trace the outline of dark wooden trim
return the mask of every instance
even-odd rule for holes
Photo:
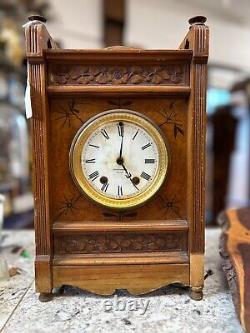
[[[66,222],[60,221],[53,223],[53,232],[57,234],[63,234],[83,232],[89,232],[93,231],[97,232],[116,231],[139,231],[137,232],[146,231],[150,232],[155,231],[188,231],[188,226],[187,221],[183,220],[173,220],[171,221],[145,221],[147,222],[142,221],[136,222],[130,221],[129,223],[121,222],[96,222],[92,221],[86,222]]]
[[[49,292],[52,287],[51,263],[52,249],[52,239],[50,231],[49,194],[48,156],[48,124],[46,84],[46,65],[43,61],[39,63],[28,63],[28,77],[31,88],[32,112],[33,112],[31,120],[32,140],[33,174],[34,214],[35,235],[36,245],[36,259],[35,264],[36,278],[36,286],[38,291],[43,292]],[[43,54],[43,49],[46,45],[50,37],[44,25],[42,24],[32,24],[25,28],[26,44],[26,50],[27,54],[31,53],[39,57]],[[45,38],[40,38],[42,34]]]
[[[172,86],[161,86],[163,87],[155,86],[135,86],[137,87],[131,86],[105,86],[101,87],[89,86],[49,86],[47,89],[48,94],[52,95],[63,94],[69,94],[101,95],[105,96],[108,94],[116,94],[118,93],[124,95],[135,94],[154,95],[161,94],[175,96],[179,95],[184,97],[188,97],[190,93],[190,87]]]
[[[191,253],[204,253],[204,242],[205,196],[205,149],[206,127],[206,93],[207,71],[206,63],[208,56],[209,31],[207,26],[203,24],[194,24],[190,29],[181,46],[184,48],[188,40],[189,48],[193,49],[193,60],[190,69],[190,80],[191,92],[189,100],[188,119],[188,167],[188,190],[187,197],[189,198],[188,203],[188,218],[190,225],[189,249]],[[200,59],[204,60],[200,64]]]
[[[47,171],[48,169],[47,144],[48,137],[46,108],[45,103],[45,85],[44,72],[45,70],[44,65],[32,64],[29,67],[29,72],[30,82],[33,83],[31,89],[31,95],[36,99],[36,105],[32,104],[33,113],[31,122],[33,141],[33,170],[35,170],[33,177],[33,188],[35,212],[34,220],[36,232],[37,255],[46,255],[50,254],[51,245],[50,242],[50,231],[49,208],[49,183]],[[41,152],[38,155],[37,152]]]
[[[127,63],[150,63],[154,64],[167,63],[184,63],[191,62],[192,58],[193,52],[192,50],[151,50],[137,49],[122,47],[101,49],[80,50],[60,49],[56,49],[44,50],[44,56],[46,60],[50,63],[54,62],[59,63],[71,62],[75,64],[84,63],[100,64],[100,60],[103,63],[114,63],[114,56],[116,59],[116,63],[122,62]]]
[[[187,213],[190,231],[189,236],[190,275],[190,284],[192,291],[195,295],[199,295],[198,299],[202,299],[202,291],[204,283],[204,263],[205,215],[205,149],[206,127],[206,105],[207,63],[209,40],[209,30],[207,26],[200,22],[192,24],[188,33],[180,46],[180,49],[188,48],[193,50],[193,59],[190,68],[190,81],[191,93],[189,98],[188,117],[188,131],[187,168],[188,172],[187,183]]]
[[[52,279],[51,262],[51,256],[49,255],[37,255],[36,253],[35,266],[35,272],[36,280],[35,278],[36,291],[39,292],[50,293],[53,287]],[[36,234],[38,229],[36,227]]]
[[[190,244],[190,251],[193,252],[204,253],[204,242],[205,196],[205,149],[206,129],[205,125],[206,119],[206,88],[205,84],[206,80],[206,65],[198,64],[194,64],[193,78],[195,83],[194,92],[195,90],[193,114],[190,112],[194,126],[192,124],[193,138],[192,152],[193,160],[192,174],[193,180],[193,196],[192,207],[192,222],[193,232],[189,234],[191,235]]]
[[[76,255],[78,254],[70,255],[59,255],[55,256],[53,260],[53,264],[59,266],[71,266],[86,265],[90,266],[103,265],[122,265],[127,264],[131,265],[144,264],[162,264],[166,263],[173,264],[185,264],[189,263],[189,261],[187,253],[183,251],[184,252],[170,252],[166,253],[156,252],[152,254],[145,253],[141,253],[141,255],[135,254],[126,254],[126,257],[121,255],[108,255],[102,254],[101,256],[91,255]]]

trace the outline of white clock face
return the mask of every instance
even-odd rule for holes
[[[125,110],[117,109],[101,113],[90,119],[79,130],[72,143],[69,159],[70,163],[70,169],[73,179],[80,190],[87,196],[94,201],[109,208],[122,209],[129,209],[140,205],[144,203],[155,194],[163,183],[168,169],[169,161],[169,155],[166,143],[161,132],[148,118],[130,110]]]
[[[94,189],[99,192],[110,198],[122,199],[133,197],[146,190],[154,180],[157,173],[159,161],[159,152],[155,141],[143,128],[131,122],[125,121],[113,121],[95,130],[87,139],[83,147],[81,155],[81,166],[85,177]]]

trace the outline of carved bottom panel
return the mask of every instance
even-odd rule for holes
[[[55,254],[84,254],[107,253],[126,253],[149,252],[179,251],[187,250],[187,247],[185,233],[181,232],[171,233],[147,233],[143,234],[133,233],[107,233],[76,235],[66,235],[56,236],[54,242],[54,248]]]

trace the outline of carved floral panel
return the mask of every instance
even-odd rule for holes
[[[179,65],[143,66],[110,66],[90,65],[92,66],[72,65],[54,65],[50,70],[49,81],[51,85],[91,85],[89,86],[98,85],[126,85],[130,86],[139,85],[188,85],[188,74],[187,67],[183,65]]]
[[[183,233],[168,234],[170,233],[156,234],[151,233],[149,234],[134,234],[128,233],[124,234],[118,233],[111,233],[109,234],[93,234],[60,236],[55,238],[54,247],[55,245],[55,253],[59,254],[76,253],[80,254],[109,253],[125,253],[144,252],[165,251],[174,250],[176,251],[181,250],[185,250],[185,239]]]

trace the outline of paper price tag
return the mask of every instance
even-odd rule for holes
[[[26,118],[28,119],[32,117],[32,107],[31,103],[30,88],[30,84],[28,80],[27,79],[27,84],[25,94],[25,104],[26,114]]]

